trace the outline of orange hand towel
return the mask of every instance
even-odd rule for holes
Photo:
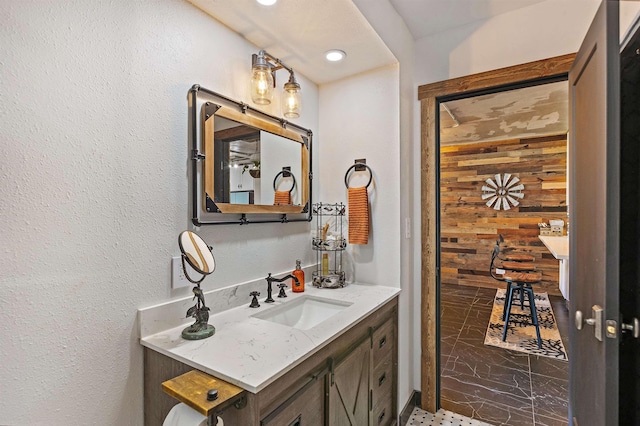
[[[368,244],[369,224],[369,210],[368,193],[366,187],[358,187],[354,188],[348,188],[348,218],[349,244]]]
[[[290,205],[292,204],[291,199],[291,195],[289,191],[280,191],[276,190],[275,192],[274,201],[274,205]]]

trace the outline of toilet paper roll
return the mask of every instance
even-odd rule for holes
[[[194,410],[183,403],[177,403],[170,411],[163,423],[163,426],[207,426],[207,418]],[[218,422],[217,426],[224,426],[222,419],[218,416]]]

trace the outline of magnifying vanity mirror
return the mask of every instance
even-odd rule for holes
[[[192,161],[192,219],[195,225],[233,223],[309,221],[311,200],[311,148],[312,132],[295,124],[271,115],[196,85],[190,91],[190,106]]]
[[[212,253],[212,248],[205,243],[204,240],[192,231],[183,231],[179,236],[178,241],[182,256],[182,265],[185,277],[195,285],[192,290],[196,304],[188,309],[186,316],[195,318],[195,323],[183,330],[182,337],[188,340],[199,340],[212,336],[215,332],[215,327],[208,324],[209,314],[209,308],[206,306],[203,292],[200,287],[200,283],[215,270],[215,260]],[[188,272],[190,268],[202,276],[198,279],[193,279],[190,273]]]

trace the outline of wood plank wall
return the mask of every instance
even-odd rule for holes
[[[505,252],[516,251],[535,255],[537,268],[543,275],[543,282],[536,290],[559,296],[558,280],[559,264],[538,238],[539,230],[537,224],[543,221],[548,223],[549,219],[566,219],[566,166],[567,145],[566,134],[561,135],[443,146],[440,151],[441,229],[441,283],[503,289],[504,284],[493,279],[488,272],[492,249],[499,234],[503,234]],[[524,196],[519,206],[507,211],[487,207],[481,197],[484,180],[498,174],[510,173],[520,178],[525,187]]]

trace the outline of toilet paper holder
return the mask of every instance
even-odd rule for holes
[[[239,410],[247,406],[247,402],[246,391],[235,385],[209,375],[198,370],[193,370],[162,383],[162,388],[164,392],[208,418],[208,425],[213,426],[217,425],[218,414],[232,406]]]

